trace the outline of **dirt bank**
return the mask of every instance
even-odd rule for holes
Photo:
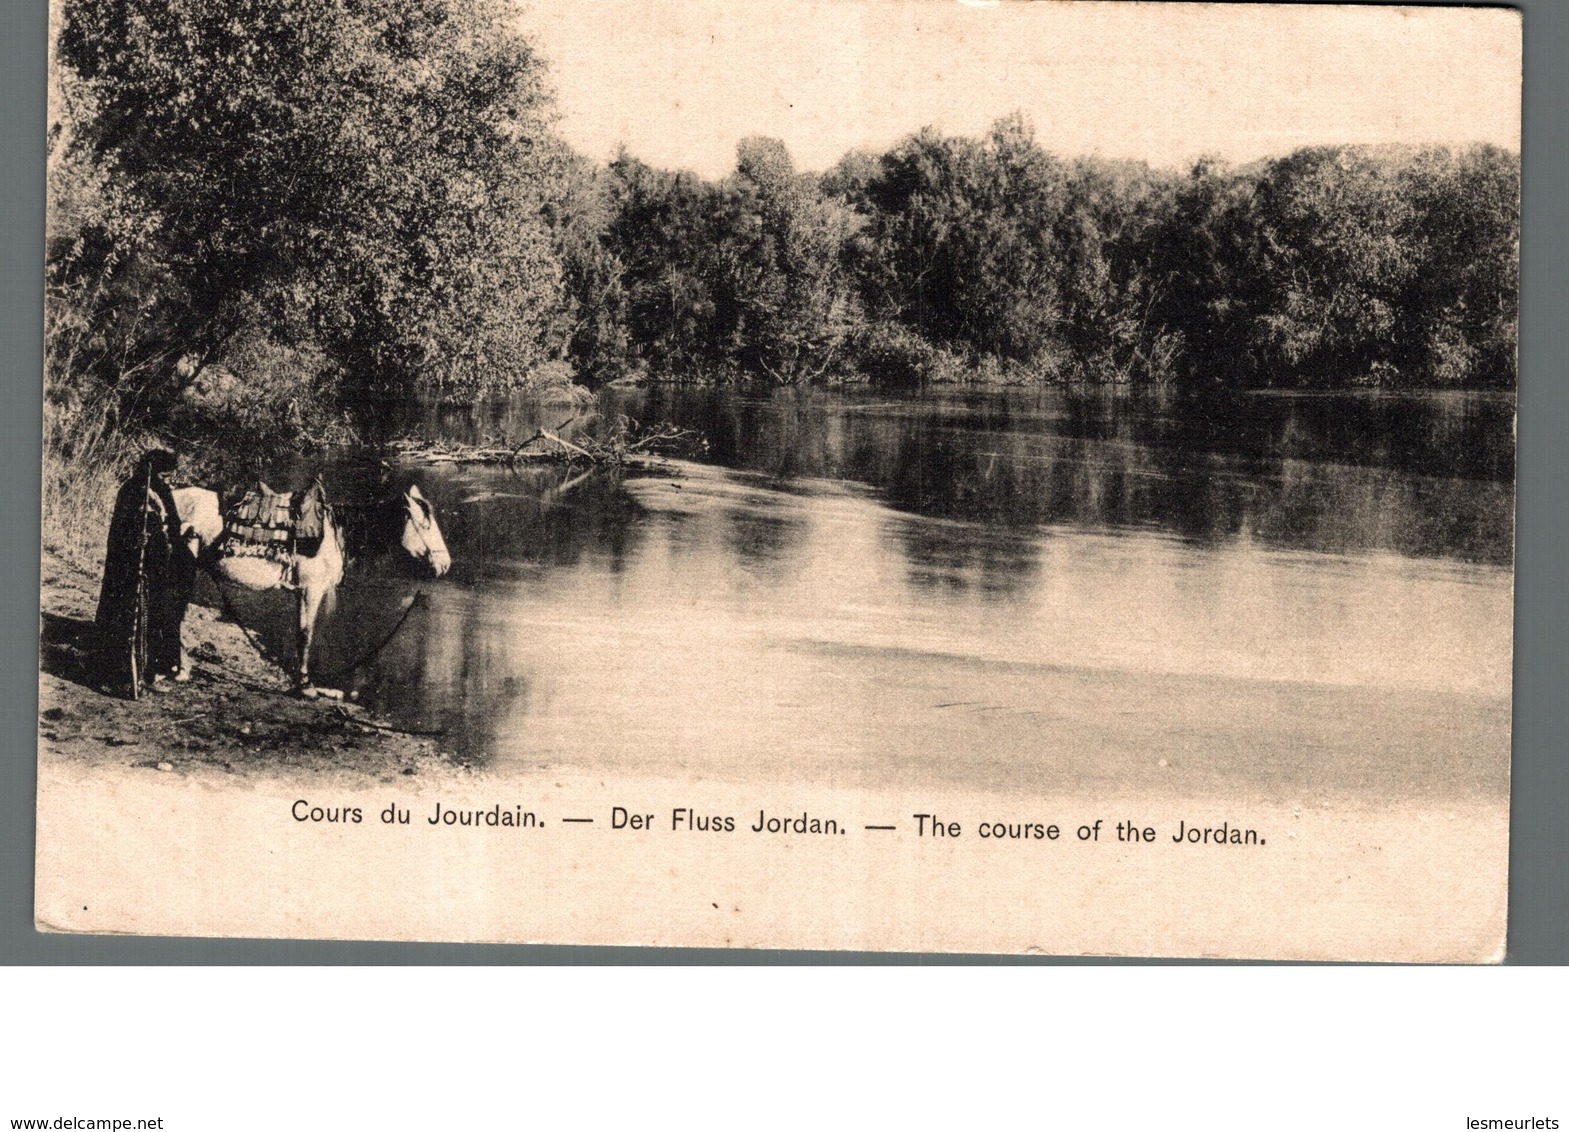
[[[91,653],[98,580],[50,553],[43,556],[41,598],[40,759],[85,765],[116,765],[157,773],[256,776],[351,773],[368,782],[456,769],[461,765],[440,747],[440,740],[393,731],[355,706],[326,700],[306,701],[290,694],[288,681],[277,667],[256,654],[238,627],[214,610],[192,605],[185,621],[184,639],[192,660],[192,679],[186,684],[165,683],[138,702],[99,686],[92,674]]]

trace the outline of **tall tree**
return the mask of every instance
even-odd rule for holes
[[[869,281],[874,307],[937,339],[1018,361],[1034,362],[1052,350],[1060,312],[1055,273],[1056,239],[1054,229],[1064,204],[1065,179],[1061,164],[1036,145],[1031,127],[1017,115],[999,121],[985,140],[946,138],[930,129],[913,136],[884,157],[880,174],[866,190],[874,210],[878,269]]]
[[[1402,332],[1399,297],[1418,266],[1417,247],[1405,235],[1413,229],[1413,205],[1401,179],[1398,156],[1353,146],[1302,149],[1267,166],[1256,191],[1268,304],[1256,323],[1256,340],[1267,366],[1313,384],[1392,372]]]
[[[745,138],[738,146],[737,177],[725,188],[735,199],[743,218],[730,285],[741,305],[744,321],[741,362],[782,382],[811,381],[836,363],[858,319],[857,304],[843,270],[840,254],[854,220],[849,209],[824,197],[816,176],[797,174],[783,142],[770,138]]]
[[[609,168],[610,221],[602,236],[604,250],[619,266],[630,367],[691,378],[712,375],[734,340],[737,312],[718,284],[724,273],[721,261],[730,253],[723,232],[731,226],[717,191],[691,174],[660,171],[623,152]]]
[[[1520,157],[1491,146],[1480,146],[1461,151],[1427,150],[1412,156],[1404,176],[1419,221],[1406,237],[1418,247],[1422,266],[1412,276],[1401,303],[1412,313],[1405,360],[1408,374],[1440,384],[1512,384],[1516,367],[1518,312]]]
[[[372,385],[489,384],[515,379],[563,344],[559,268],[540,210],[557,176],[542,61],[511,27],[509,9],[491,0],[69,0],[59,41],[59,58],[76,72],[90,96],[91,115],[78,125],[74,143],[89,150],[145,216],[172,287],[172,336],[198,358],[214,354],[259,310],[272,333],[286,339],[313,336],[352,379]]]
[[[1171,376],[1180,340],[1177,329],[1166,323],[1161,305],[1172,282],[1155,267],[1155,238],[1160,224],[1169,213],[1180,181],[1174,176],[1153,171],[1144,163],[1093,158],[1074,161],[1069,170],[1066,203],[1057,226],[1059,299],[1062,315],[1059,329],[1071,352],[1075,368],[1092,379],[1124,381],[1165,380]]]

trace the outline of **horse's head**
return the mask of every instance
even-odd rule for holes
[[[451,558],[437,522],[434,508],[415,484],[405,491],[401,497],[402,519],[400,541],[405,552],[428,567],[437,578],[445,574],[450,570]]]

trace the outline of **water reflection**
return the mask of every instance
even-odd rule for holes
[[[609,395],[605,413],[671,420],[706,433],[718,464],[759,471],[780,480],[807,477],[854,480],[879,488],[890,505],[916,514],[1019,527],[1053,524],[1161,530],[1203,542],[1247,537],[1287,548],[1344,553],[1376,551],[1500,564],[1513,561],[1513,402],[1509,397],[1485,394],[1255,396],[1206,399],[1155,394],[1136,396],[1104,391],[969,391],[914,401],[786,389],[768,397],[744,397],[727,391],[658,387]]]
[[[892,525],[899,547],[909,564],[905,575],[914,586],[974,592],[984,597],[1001,598],[1025,594],[1039,582],[1040,552],[1036,540],[1011,531],[994,529],[974,530],[962,524],[904,521]]]
[[[410,727],[439,728],[475,755],[510,764],[821,777],[849,781],[904,766],[970,783],[990,776],[1121,774],[1153,752],[1285,789],[1318,774],[1396,782],[1418,765],[1476,789],[1500,790],[1497,766],[1474,761],[1507,750],[1513,495],[1513,401],[1493,395],[1258,397],[1214,401],[1057,392],[967,391],[899,401],[864,393],[784,390],[758,397],[718,389],[609,390],[564,429],[592,433],[625,416],[702,430],[716,466],[674,464],[656,475],[441,465],[417,473],[440,512],[455,567],[361,679],[366,702]],[[573,409],[518,400],[488,407],[422,406],[387,427],[468,442],[562,425]],[[345,609],[323,631],[324,668],[386,630],[415,583],[386,578],[345,587]],[[359,490],[369,471],[327,468],[330,490]],[[1259,759],[1273,744],[1289,754],[1289,767]],[[1365,766],[1370,741],[1383,762]]]

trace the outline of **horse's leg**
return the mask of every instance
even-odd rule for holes
[[[325,591],[303,583],[297,591],[298,626],[296,648],[296,687],[303,695],[313,693],[309,675],[309,660],[316,620]]]
[[[190,658],[184,644],[183,623],[194,589],[197,561],[195,556],[196,548],[193,541],[180,549],[176,556],[175,586],[172,597],[173,629],[174,641],[178,654],[178,665],[174,678],[178,682],[188,682],[191,678]]]

